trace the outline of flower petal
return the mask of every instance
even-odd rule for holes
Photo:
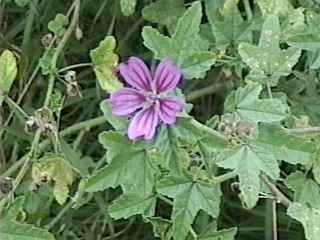
[[[182,74],[180,70],[175,66],[174,67],[173,61],[172,61],[168,59],[160,63],[157,68],[154,76],[155,86],[158,93],[170,91],[174,90],[177,86],[180,80],[181,80]]]
[[[133,140],[137,139],[140,137],[144,137],[144,139],[149,140],[153,138],[155,134],[159,121],[159,117],[157,112],[154,107],[149,107],[151,108],[144,109],[137,113],[132,120],[129,126],[128,131],[128,137]]]
[[[146,100],[144,96],[136,90],[128,88],[124,88],[112,94],[110,98],[113,112],[114,115],[121,116],[127,116],[131,114],[140,108],[142,108]]]
[[[129,85],[137,89],[141,90],[150,91],[151,87],[151,74],[149,70],[143,61],[138,58],[134,57],[132,57],[128,60],[128,64],[123,63],[119,65],[120,74]]]
[[[159,112],[160,119],[165,123],[168,124],[172,124],[176,122],[176,115],[183,110],[185,104],[182,99],[174,98],[167,98],[160,101]]]

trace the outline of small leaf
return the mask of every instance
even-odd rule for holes
[[[287,210],[287,214],[291,217],[302,223],[303,227],[304,227],[305,235],[307,240],[317,240],[319,239],[320,231],[320,209],[312,208],[311,208],[304,204],[298,203],[292,203]]]
[[[52,59],[54,54],[55,49],[53,48],[47,48],[40,59],[39,60],[39,64],[41,69],[41,73],[44,75],[49,75],[47,74],[54,73],[56,70],[56,65],[55,67],[52,63]]]
[[[14,55],[11,51],[7,50],[4,50],[1,55],[0,58],[0,96],[4,94],[8,94],[17,74],[17,64],[16,59]]]
[[[53,235],[47,231],[39,228],[37,228],[32,225],[27,224],[23,224],[13,221],[0,221],[0,239],[7,240],[53,240],[55,239]]]
[[[114,92],[123,87],[122,83],[118,79],[116,75],[116,68],[118,64],[119,59],[118,55],[114,53],[116,46],[116,39],[112,36],[106,36],[106,38],[100,42],[98,47],[90,51],[90,56],[92,61],[94,65],[94,71],[102,89],[110,93]]]
[[[263,25],[260,41],[258,46],[246,43],[241,43],[238,50],[241,57],[244,62],[249,66],[251,70],[246,79],[249,80],[258,82],[272,86],[276,86],[280,77],[288,76],[291,72],[293,67],[298,61],[300,57],[301,53],[301,49],[292,48],[288,48],[282,51],[279,46],[280,33],[280,29],[279,20],[277,16],[273,15],[268,15]]]
[[[191,225],[199,210],[203,210],[209,215],[215,218],[218,216],[219,212],[220,197],[221,195],[220,186],[212,185],[205,183],[201,182],[197,182],[190,178],[186,176],[168,176],[160,181],[157,186],[157,191],[162,194],[174,199],[173,211],[171,218],[173,222],[172,230],[172,234],[175,240],[184,240],[187,236]]]
[[[137,193],[129,193],[123,195],[112,204],[109,209],[109,213],[112,218],[117,219],[124,218],[128,218],[131,216],[139,214],[146,216],[153,216],[155,212],[156,197],[152,195],[150,196],[143,196]]]
[[[122,13],[126,16],[130,16],[131,15],[135,12],[135,8],[137,3],[137,0],[120,0],[120,4]]]
[[[56,15],[55,19],[49,22],[48,25],[48,29],[52,32],[59,37],[62,37],[64,34],[66,30],[66,26],[68,26],[69,22],[68,17],[60,13]]]

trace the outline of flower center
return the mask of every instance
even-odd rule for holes
[[[155,105],[161,98],[158,94],[152,92],[148,92],[148,94],[147,92],[145,96],[146,98],[146,103],[147,107]]]

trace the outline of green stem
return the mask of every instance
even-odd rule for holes
[[[206,133],[226,143],[228,143],[228,138],[224,135],[215,130],[210,128],[203,124],[195,120],[196,119],[191,119],[190,123],[194,126],[200,130],[201,130]]]
[[[30,2],[30,12],[28,15],[27,20],[24,31],[22,46],[22,50],[26,55],[26,51],[27,49],[29,44],[32,31],[32,29],[35,17],[37,12],[38,0],[35,0]]]
[[[73,3],[74,8],[74,12],[73,17],[69,26],[58,45],[54,54],[52,58],[52,66],[55,68],[58,58],[60,54],[64,48],[72,33],[76,27],[77,24],[79,19],[80,11],[80,0],[75,0]],[[55,74],[51,72],[49,79],[48,87],[46,96],[44,104],[44,107],[47,107],[49,105],[51,97],[54,87],[55,78]]]
[[[79,63],[81,64],[70,65],[61,69],[58,70],[58,73],[64,72],[72,69],[84,67],[89,67],[93,66],[92,63]]]
[[[212,94],[222,89],[225,85],[226,84],[221,83],[217,83],[210,86],[197,90],[193,91],[188,94],[187,95],[186,100],[189,101],[193,101],[201,97]]]
[[[60,132],[59,135],[62,137],[69,135],[73,133],[84,129],[88,130],[94,127],[102,124],[106,122],[106,119],[102,116],[100,117],[99,117],[81,122],[67,128]],[[1,176],[6,177],[12,176],[13,173],[18,169],[19,169],[26,159],[28,155],[26,155],[23,157],[18,161],[13,164],[7,171],[2,174],[1,175]],[[45,140],[39,144],[39,149],[44,149],[50,142],[49,140]]]
[[[225,174],[215,177],[213,177],[213,179],[214,183],[218,184],[228,180],[234,178],[238,175],[236,171],[233,171],[229,172]]]
[[[8,105],[13,107],[21,113],[25,118],[29,118],[28,114],[16,103],[9,97],[8,96],[5,98],[5,102],[6,101]]]
[[[249,0],[243,0],[246,13],[247,17],[247,19],[250,21],[251,20],[253,15],[252,12],[250,5]]]
[[[261,178],[264,183],[266,184],[269,189],[274,195],[276,198],[278,202],[278,203],[282,203],[284,206],[289,207],[291,203],[291,201],[277,188],[275,184],[273,184],[269,178],[265,174],[261,174],[260,178]]]
[[[320,127],[312,127],[308,128],[301,128],[287,129],[286,131],[290,134],[295,134],[299,135],[308,134],[320,134]]]
[[[63,216],[72,206],[73,205],[73,201],[71,199],[63,208],[58,214],[58,215],[53,218],[45,227],[47,230],[50,230]]]

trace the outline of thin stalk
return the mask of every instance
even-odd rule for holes
[[[225,174],[215,177],[213,177],[213,182],[217,184],[221,183],[228,180],[236,177],[237,176],[237,172],[236,171],[232,171],[230,172],[229,172]]]
[[[87,67],[91,67],[92,65],[92,63],[79,63],[81,64],[70,65],[61,69],[60,69],[56,72],[59,73],[63,72],[77,68]]]
[[[282,204],[287,207],[289,207],[292,202],[277,188],[275,184],[273,184],[269,178],[265,174],[261,174],[260,177],[265,184],[266,184],[269,189],[275,196],[277,200],[277,202]]]
[[[103,117],[99,117],[81,122],[73,125],[65,129],[59,133],[59,136],[62,137],[72,134],[75,132],[80,131],[84,129],[88,130],[92,128],[102,124],[106,122],[106,119],[102,116]],[[12,176],[13,173],[18,169],[19,169],[26,159],[28,155],[26,155],[23,157],[18,161],[13,164],[7,171],[2,174],[1,175],[1,176],[6,177]],[[39,145],[39,149],[44,149],[50,142],[50,140],[43,140]]]
[[[28,49],[28,44],[29,44],[32,31],[32,29],[35,17],[37,13],[38,0],[34,0],[30,2],[30,13],[29,13],[27,18],[25,27],[23,36],[22,49],[23,53],[26,53],[27,47]]]
[[[45,227],[47,230],[50,230],[63,216],[72,206],[73,205],[73,201],[71,199],[63,208],[58,214],[58,215],[53,218]]]
[[[201,97],[215,93],[222,89],[225,85],[226,84],[221,83],[217,83],[212,85],[211,85],[201,89],[197,90],[195,90],[189,93],[186,98],[187,101],[193,101]]]
[[[246,14],[247,16],[248,21],[249,21],[251,20],[253,15],[252,12],[251,7],[249,1],[250,0],[243,0],[244,5]]]
[[[13,107],[22,114],[25,118],[29,118],[29,115],[16,103],[9,97],[7,96],[5,99],[5,100],[7,103],[7,104],[12,106]]]
[[[305,134],[320,134],[320,127],[311,127],[309,128],[301,128],[287,129],[286,131],[290,134],[304,135]]]

